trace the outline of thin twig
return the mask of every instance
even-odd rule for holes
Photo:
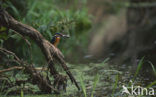
[[[19,69],[20,70],[24,68],[22,67],[15,66],[13,67],[1,70],[0,69],[0,73],[2,73],[10,71],[17,69]]]

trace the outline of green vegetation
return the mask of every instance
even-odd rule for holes
[[[18,86],[14,86],[11,88],[7,89],[7,91],[3,91],[3,89],[7,88],[5,85],[7,81],[15,83],[16,79],[20,80],[22,79],[27,80],[27,76],[23,70],[16,70],[4,73],[10,78],[3,80],[7,80],[0,84],[0,97],[46,97],[98,97],[102,96],[111,97],[122,97],[121,93],[122,91],[122,85],[129,86],[134,82],[133,84],[137,86],[137,85],[141,85],[148,88],[156,86],[156,81],[151,80],[145,84],[146,80],[141,75],[144,70],[142,70],[145,62],[145,57],[141,58],[137,66],[135,71],[131,71],[133,68],[132,64],[128,65],[129,64],[123,65],[115,65],[109,63],[109,58],[107,58],[103,61],[100,60],[98,63],[94,63],[90,62],[85,64],[81,63],[83,58],[87,53],[88,46],[89,40],[89,32],[92,27],[92,20],[91,22],[92,17],[89,13],[86,4],[88,0],[8,0],[3,3],[3,6],[14,18],[23,23],[31,26],[38,30],[49,42],[55,33],[60,32],[65,34],[69,34],[71,37],[68,39],[62,39],[58,47],[65,56],[66,61],[67,59],[67,64],[73,74],[77,80],[81,88],[78,92],[76,88],[69,80],[67,83],[67,92],[61,91],[61,94],[45,94],[41,93],[36,85],[26,83]],[[47,67],[47,63],[43,54],[39,48],[34,41],[27,37],[23,37],[14,31],[7,28],[1,26],[0,31],[0,46],[9,50],[13,52],[23,60],[29,63],[33,63],[37,68],[42,66]],[[108,2],[110,8],[109,12],[115,14],[123,8],[122,3],[113,2],[115,3]],[[10,60],[14,59],[14,56],[8,55],[3,58],[5,63],[1,62],[0,61],[0,66],[4,66],[0,70],[11,67],[11,66],[6,64]],[[156,70],[154,66],[150,61],[149,63],[152,69],[152,74],[156,75]],[[48,76],[47,70],[39,71],[44,77]],[[66,74],[60,68],[56,66],[56,67],[62,74]],[[22,66],[14,62],[13,61],[12,66]],[[49,80],[53,81],[54,79],[51,75]],[[0,60],[1,61],[1,52],[0,54]],[[15,91],[18,93],[14,95]],[[125,97],[129,97],[126,94]],[[11,95],[7,94],[11,93]],[[132,80],[132,82],[129,81]]]
[[[88,13],[86,6],[82,6],[82,8],[77,10],[75,5],[71,5],[70,8],[65,8],[69,5],[67,4],[66,3],[63,7],[62,4],[58,4],[61,2],[64,3],[64,2],[68,3],[71,1],[70,0],[65,1],[45,0],[47,1],[39,0],[25,0],[27,1],[19,0],[21,1],[16,0],[14,1],[7,1],[4,5],[5,8],[9,7],[9,13],[10,13],[17,19],[23,23],[27,24],[37,29],[46,39],[50,41],[52,37],[56,32],[60,32],[65,34],[69,34],[71,37],[66,40],[64,38],[59,46],[60,50],[67,56],[66,58],[70,61],[75,60],[75,63],[76,62],[80,61],[77,59],[83,55],[78,54],[80,53],[79,52],[83,53],[87,50],[88,40],[88,31],[91,27],[91,23],[90,16]],[[12,49],[18,56],[22,57],[26,60],[27,60],[31,61],[30,55],[31,57],[32,55],[32,61],[38,64],[42,65],[46,63],[43,56],[40,50],[33,41],[29,40],[31,44],[30,48],[26,42],[25,42],[21,36],[15,33],[12,33],[15,31],[9,31],[9,35],[5,40],[1,38],[1,41],[5,42],[5,46],[9,49],[15,45],[16,45],[16,49]],[[76,53],[75,51],[74,56],[72,52],[76,50],[74,49],[80,50]],[[7,36],[0,33],[0,37],[5,37]],[[21,5],[26,5],[26,8],[21,7]],[[10,40],[11,41],[15,44],[10,45]],[[70,60],[71,57],[67,57],[72,55],[72,59]],[[16,4],[17,1],[20,4]],[[1,28],[2,30],[6,28]],[[7,40],[9,43],[6,43]],[[80,2],[83,3],[85,2]]]
[[[135,73],[133,78],[132,81],[134,81],[139,73],[142,67],[143,63],[144,57],[139,61],[139,63]]]
[[[112,95],[114,95],[115,91],[116,90],[119,79],[119,77],[120,76],[116,75],[116,80],[114,84]]]
[[[111,97],[121,96],[122,89],[122,85],[128,86],[129,84],[130,79],[135,79],[134,82],[134,84],[142,84],[144,83],[144,79],[138,79],[140,75],[139,71],[141,71],[142,65],[139,65],[141,63],[143,63],[143,58],[142,58],[139,63],[137,69],[138,67],[140,70],[135,72],[136,73],[132,73],[131,74],[130,68],[133,68],[130,66],[128,66],[122,71],[119,70],[124,67],[119,67],[111,66],[106,62],[107,58],[104,62],[100,63],[91,63],[87,65],[85,64],[76,64],[78,65],[73,64],[69,64],[67,65],[71,68],[74,68],[70,70],[74,73],[74,76],[78,79],[79,83],[80,81],[81,91],[77,91],[77,90],[74,85],[72,85],[70,81],[68,82],[69,86],[67,88],[67,92],[62,92],[62,94],[61,95],[49,94],[40,94],[42,95],[35,94],[33,95],[24,93],[21,89],[23,88],[19,88],[21,91],[22,92],[18,95],[24,95],[24,97],[69,97],[70,94],[70,97],[93,97],[94,95],[98,96],[102,95],[113,96]],[[35,92],[39,90],[34,86],[32,86],[27,84],[24,86],[31,86],[31,89]],[[156,84],[155,80],[154,82],[149,83],[151,84],[145,86],[145,87],[149,87],[148,88],[153,86]],[[18,78],[21,78],[19,77],[25,78],[24,76],[22,77],[20,73]],[[13,97],[20,97],[18,96],[10,96]],[[136,72],[138,72],[137,75]],[[14,78],[11,79],[14,80]],[[123,97],[128,97],[126,96],[125,96]]]
[[[153,64],[149,61],[150,64],[152,68],[154,74],[156,77],[156,70]]]
[[[85,85],[83,81],[84,80],[82,76],[80,81],[82,89],[82,90],[84,94],[84,97],[87,97],[86,89]]]

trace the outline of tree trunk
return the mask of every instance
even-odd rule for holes
[[[122,56],[123,60],[129,59],[133,59],[130,61],[135,62],[136,62],[136,59],[144,56],[149,60],[154,62],[155,64],[156,62],[153,58],[156,57],[155,54],[151,54],[154,53],[154,50],[156,47],[154,43],[155,43],[156,35],[156,28],[155,30],[156,24],[156,6],[152,3],[156,0],[130,0],[131,5],[128,9],[127,14],[128,33],[124,36],[125,42],[124,40],[125,44],[123,47],[127,47],[124,52]],[[147,52],[148,50],[148,53],[144,53]]]

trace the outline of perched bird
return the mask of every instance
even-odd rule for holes
[[[69,35],[65,35],[61,33],[56,33],[52,38],[51,42],[56,48],[59,43],[61,38],[69,38],[70,36]]]

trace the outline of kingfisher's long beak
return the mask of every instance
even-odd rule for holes
[[[69,36],[71,35],[62,35],[62,37],[67,38],[71,37]]]

